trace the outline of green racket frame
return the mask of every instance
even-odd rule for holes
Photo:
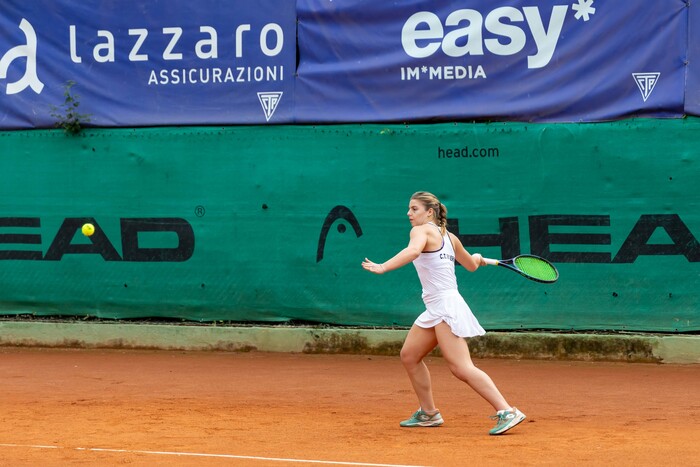
[[[545,259],[535,255],[526,255],[517,256],[513,258],[505,260],[500,260],[484,258],[485,262],[490,265],[495,265],[504,267],[518,273],[527,279],[542,283],[553,283],[557,281],[559,277],[559,272],[553,264]]]

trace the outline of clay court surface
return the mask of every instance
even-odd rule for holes
[[[491,375],[509,400],[528,415],[528,419],[505,436],[489,436],[491,407],[450,374],[442,358],[429,358],[437,401],[446,422],[441,428],[401,429],[397,423],[418,408],[398,357],[253,353],[226,353],[16,348],[0,348],[0,465],[16,466],[87,465],[283,466],[302,465],[422,465],[445,466],[470,465],[700,465],[700,366],[546,361],[478,360],[477,364]]]

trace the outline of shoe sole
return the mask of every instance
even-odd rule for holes
[[[430,421],[432,422],[421,422],[413,424],[407,425],[400,424],[400,426],[405,428],[422,427],[438,427],[440,426],[445,422],[442,420],[438,422]]]
[[[513,428],[526,419],[525,415],[521,413],[520,416],[513,420],[513,422],[499,431],[495,432],[491,432],[488,434],[493,435],[499,435],[504,433]]]

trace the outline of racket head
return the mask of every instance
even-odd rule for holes
[[[557,281],[559,277],[558,271],[552,263],[543,258],[533,255],[519,255],[511,260],[513,265],[519,273],[531,280],[543,283],[553,283]]]

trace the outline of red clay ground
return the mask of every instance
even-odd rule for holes
[[[217,353],[0,348],[0,465],[16,466],[87,465],[287,466],[298,465],[428,465],[439,466],[476,465],[700,465],[700,366],[533,361],[480,360],[476,363],[493,377],[508,400],[526,413],[529,419],[504,436],[489,437],[491,407],[451,375],[441,358],[429,358],[437,402],[447,423],[438,429],[400,429],[397,423],[417,408],[413,393],[397,357],[382,357],[255,353]]]

